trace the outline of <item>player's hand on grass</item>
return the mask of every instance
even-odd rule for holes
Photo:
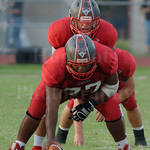
[[[83,146],[84,144],[84,139],[83,134],[75,134],[74,139],[74,145],[79,146]]]

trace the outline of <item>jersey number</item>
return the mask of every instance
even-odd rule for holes
[[[102,81],[97,81],[97,82],[86,85],[85,88],[86,91],[90,90],[91,92],[91,88],[92,90],[93,88],[92,93],[94,93],[100,88],[101,82]],[[68,92],[70,96],[71,95],[75,95],[77,94],[81,91],[81,87],[76,87],[72,88],[65,88],[64,90]]]

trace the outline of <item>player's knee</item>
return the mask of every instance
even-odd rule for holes
[[[119,94],[116,94],[108,100],[104,105],[103,110],[102,108],[102,113],[104,116],[106,121],[114,121],[120,119],[121,115],[121,112],[120,107],[118,103],[118,98],[119,100],[118,95]]]
[[[105,121],[108,122],[115,122],[121,119],[121,115],[122,114],[110,117],[105,117]]]
[[[131,100],[127,100],[123,102],[122,103],[123,107],[124,106],[127,111],[132,111],[137,108],[137,104],[136,101]]]
[[[28,111],[26,111],[26,115],[33,119],[37,120],[41,120],[41,119],[43,115],[39,115],[31,113]]]

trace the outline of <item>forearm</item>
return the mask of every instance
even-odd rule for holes
[[[83,127],[82,122],[80,122],[74,121],[75,134],[77,135],[82,134],[83,136]]]
[[[58,112],[56,110],[52,109],[48,109],[45,111],[47,111],[46,115],[47,113],[46,118],[46,124],[47,138],[48,141],[53,141],[55,138],[55,133],[57,121],[58,116]]]
[[[95,96],[95,100],[97,105],[102,104],[106,101],[107,101],[108,98],[104,92],[100,90],[100,91],[97,92]]]
[[[117,73],[116,73],[112,75],[107,77],[104,82],[103,85],[100,90],[96,93],[95,98],[96,103],[98,104],[102,104],[106,101],[117,92],[119,86],[118,75]]]
[[[82,122],[80,122],[74,121],[75,134],[74,139],[74,144],[78,146],[80,146],[84,145],[84,140],[83,129]]]
[[[61,99],[62,91],[61,89],[48,87],[46,89],[46,125],[47,141],[48,143],[52,141],[55,141],[55,133],[57,121],[58,115],[58,111]]]
[[[116,93],[119,85],[119,82],[116,82],[118,83],[111,85],[107,84],[103,84],[105,85],[101,88],[101,90],[96,93],[95,100],[97,104],[103,104],[105,102],[112,96]]]

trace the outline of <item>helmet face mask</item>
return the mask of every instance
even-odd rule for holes
[[[94,1],[96,0],[75,0],[72,4],[70,9],[71,25],[70,24],[71,29],[74,34],[80,34],[82,33],[91,37],[92,39],[95,36],[96,32],[99,28],[99,21],[100,11],[96,2]]]
[[[66,67],[67,67],[69,73],[71,73],[74,78],[80,80],[86,80],[90,78],[93,74],[96,68],[96,51],[95,46],[92,40],[88,37],[82,34],[76,34],[68,41],[65,48],[66,52],[67,63]]]
[[[87,35],[92,38],[96,33],[97,29],[98,31],[99,25],[99,18],[94,19],[90,20],[86,20],[82,21],[83,20],[72,17],[71,20],[71,28],[74,34],[79,34],[83,33],[83,34]]]
[[[94,60],[93,63],[91,62],[88,64],[78,64],[74,65],[76,64],[69,62],[67,64],[67,68],[69,72],[70,73],[71,73],[74,78],[78,80],[86,80],[90,78],[93,74],[95,70],[96,66],[96,64]],[[82,66],[82,72],[80,68],[80,73],[79,70],[74,68],[78,68],[78,66]],[[86,70],[88,71],[85,71]]]

